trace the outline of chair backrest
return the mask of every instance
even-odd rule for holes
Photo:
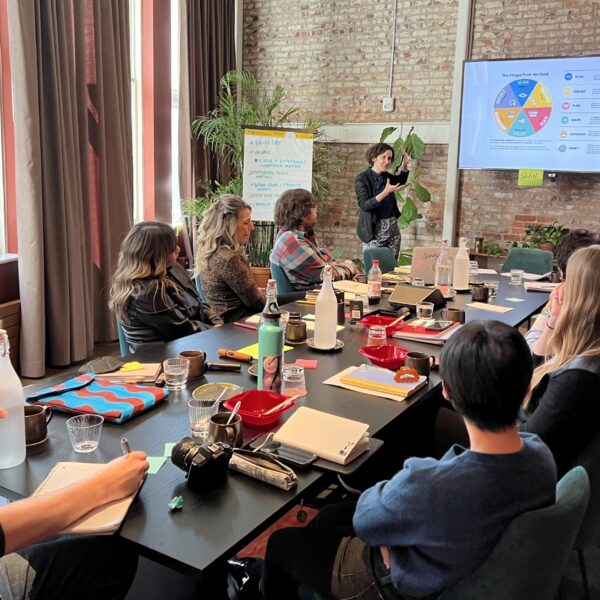
[[[205,294],[202,287],[201,281],[199,275],[194,276],[194,283],[201,299],[204,303],[208,304]]]
[[[365,269],[366,274],[372,266],[372,261],[377,258],[380,262],[380,268],[383,273],[392,272],[397,265],[397,262],[393,252],[389,247],[377,247],[373,248],[366,248],[363,253]]]
[[[575,464],[584,468],[589,476],[590,482],[590,495],[588,505],[574,547],[577,551],[591,545],[597,546],[600,542],[600,434],[599,432],[575,462]]]
[[[120,350],[121,357],[125,357],[131,354],[128,344],[127,344],[122,325],[118,317],[116,320],[117,324],[118,338],[119,342]]]
[[[501,269],[502,272],[507,272],[513,269],[521,269],[526,272],[534,274],[541,275],[551,272],[553,268],[553,252],[530,248],[512,248],[509,252],[508,256]]]
[[[276,282],[278,294],[285,294],[292,293],[296,291],[293,287],[283,268],[279,265],[272,262],[270,264],[271,273]]]
[[[556,501],[552,506],[527,512],[515,518],[504,532],[488,558],[479,568],[456,585],[442,593],[437,600],[480,600],[487,597],[496,600],[552,600],[555,596],[588,502],[589,492],[589,479],[583,467],[575,467],[558,482]]]

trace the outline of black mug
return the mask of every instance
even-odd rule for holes
[[[410,367],[416,370],[419,375],[428,377],[430,373],[431,369],[435,362],[435,357],[419,352],[410,352],[406,355],[404,364],[406,367]]]

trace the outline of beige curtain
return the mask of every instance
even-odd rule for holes
[[[45,363],[61,366],[85,359],[92,352],[95,340],[116,339],[115,324],[106,304],[108,287],[120,242],[132,224],[132,175],[130,138],[129,35],[127,3],[117,0],[9,0],[9,16],[11,60],[15,77],[13,82],[17,181],[17,222],[19,242],[19,271],[22,306],[21,373],[29,377],[43,376]]]

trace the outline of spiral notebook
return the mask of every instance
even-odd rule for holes
[[[117,501],[112,502],[89,512],[60,532],[60,534],[84,535],[91,534],[101,535],[114,533],[121,525],[136,494],[132,495]],[[106,464],[70,462],[60,462],[55,465],[46,478],[31,496],[40,496],[66,487],[96,473],[103,468]]]

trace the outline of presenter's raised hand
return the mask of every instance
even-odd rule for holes
[[[400,184],[394,184],[396,185],[391,184],[389,180],[386,180],[386,185],[384,189],[376,198],[377,201],[380,202],[384,199],[390,194],[398,190],[401,186]]]

